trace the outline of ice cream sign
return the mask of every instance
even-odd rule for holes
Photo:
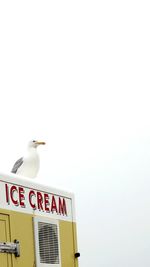
[[[48,192],[14,184],[6,183],[4,181],[0,181],[0,206],[1,208],[12,209],[12,210],[43,215],[45,214],[55,218],[57,217],[67,220],[65,219],[71,220],[71,199],[59,195],[55,195]]]

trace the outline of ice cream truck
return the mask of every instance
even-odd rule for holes
[[[7,175],[5,174],[0,174],[0,267],[78,267],[78,258],[80,255],[77,250],[76,225],[74,203],[74,196],[73,194],[45,186],[37,183],[30,179],[25,178],[12,174]]]

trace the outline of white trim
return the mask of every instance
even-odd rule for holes
[[[35,180],[28,178],[15,174],[12,173],[8,174],[0,173],[0,180],[9,182],[10,184],[11,182],[13,183],[27,187],[32,188],[39,190],[40,190],[51,193],[58,195],[64,196],[68,198],[73,198],[73,193],[62,190],[57,189],[46,185],[44,185],[41,183],[36,183]]]

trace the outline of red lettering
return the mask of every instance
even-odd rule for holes
[[[53,195],[52,197],[51,210],[51,212],[54,212],[54,210],[57,214],[57,207],[56,203],[55,198]]]
[[[18,206],[19,205],[18,200],[15,200],[14,197],[14,192],[18,192],[17,187],[16,186],[12,186],[10,190],[10,193],[11,199],[14,205]]]
[[[64,216],[65,214],[67,217],[67,210],[66,199],[62,197],[56,197],[55,195],[51,195],[51,196],[47,193],[42,192],[30,189],[28,196],[28,202],[30,205],[30,207],[34,210],[39,209],[37,210],[45,212],[44,211],[48,213],[52,212],[53,213],[59,214]],[[19,207],[24,208],[26,207],[25,196],[25,188],[21,186],[11,185],[10,185],[6,183],[5,186],[5,194],[6,202],[9,206],[9,204],[13,204],[16,206],[21,206]],[[51,202],[50,200],[51,198]]]
[[[43,198],[41,193],[39,192],[37,192],[37,200],[38,208],[39,210],[43,210]]]
[[[33,204],[32,199],[33,195],[35,198],[35,193],[32,189],[29,193],[29,202],[31,206],[34,210],[36,210],[36,206],[37,205]]]
[[[21,207],[25,207],[25,206],[24,199],[25,201],[24,192],[24,188],[23,187],[19,187],[19,197],[20,205]]]
[[[62,201],[60,197],[59,198],[59,214],[63,214],[64,216],[64,213],[67,217],[67,212],[65,198],[64,200],[64,197]]]
[[[9,205],[10,204],[9,195],[8,189],[9,191],[9,189],[7,184],[5,184],[6,197],[6,201]]]
[[[45,193],[44,196],[44,197],[45,211],[50,212],[49,205],[49,195]]]

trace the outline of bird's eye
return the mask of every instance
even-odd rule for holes
[[[31,141],[35,143],[36,141],[35,140]]]

